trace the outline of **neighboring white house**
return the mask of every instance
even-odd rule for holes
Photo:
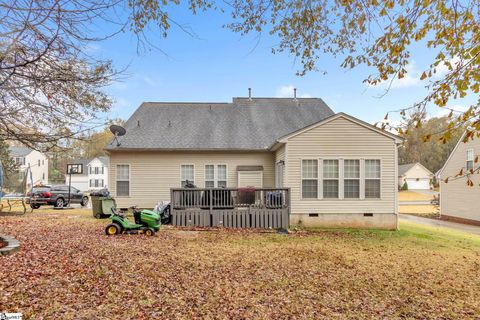
[[[408,189],[419,190],[429,190],[430,188],[432,179],[434,175],[431,171],[426,168],[421,164],[417,162],[418,163],[414,163],[399,165],[398,172],[398,184],[401,189],[405,182],[407,183]]]
[[[36,150],[31,149],[26,147],[17,147],[13,146],[9,148],[9,152],[11,157],[15,162],[18,166],[20,174],[19,180],[23,178],[29,166],[32,174],[30,178],[27,179],[27,188],[31,187],[32,181],[34,185],[42,184],[44,185],[48,184],[48,159],[46,155]]]
[[[78,174],[72,175],[72,180],[71,182],[72,186],[82,191],[93,190],[97,190],[107,188],[108,176],[108,157],[96,157],[92,159],[78,159],[73,161],[72,163],[81,164],[83,165],[83,174]],[[68,174],[66,177],[66,184],[70,183]]]
[[[480,177],[478,173],[480,169],[479,159],[480,153],[480,138],[475,138],[464,143],[465,133],[460,139],[441,170],[437,174],[440,180],[440,213],[442,218],[460,222],[466,222],[480,225],[480,186]],[[468,181],[471,181],[470,186],[467,185]],[[448,182],[444,181],[448,178]]]

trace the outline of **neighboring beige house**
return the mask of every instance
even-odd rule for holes
[[[478,173],[480,163],[475,160],[480,156],[480,138],[476,138],[467,142],[463,142],[465,135],[463,135],[450,155],[443,167],[438,174],[440,181],[440,213],[442,218],[471,223],[480,224],[480,186],[480,177]],[[473,186],[467,186],[468,179],[471,179]],[[458,175],[462,169],[464,174],[458,177]],[[444,182],[448,177],[448,183]],[[469,171],[474,170],[473,174]]]
[[[71,162],[77,164],[83,164],[83,174],[72,174],[71,179],[71,185],[76,188],[82,191],[95,190],[99,190],[108,187],[108,158],[103,156],[102,156],[91,159],[77,159]],[[66,179],[65,183],[68,184],[69,182],[69,175],[66,175],[65,179]]]
[[[432,180],[434,175],[431,171],[426,168],[421,164],[417,162],[418,163],[414,163],[399,165],[398,172],[398,186],[401,188],[404,184],[406,182],[409,190],[429,190],[431,185]]]
[[[22,147],[10,146],[9,149],[10,156],[15,162],[18,166],[18,169],[20,173],[19,179],[23,179],[26,172],[28,168],[30,168],[31,174],[31,180],[29,176],[27,180],[27,188],[30,188],[33,181],[33,185],[43,184],[44,185],[48,184],[48,157],[44,154],[36,150],[31,149],[27,147]]]
[[[402,139],[343,113],[335,113],[319,98],[233,98],[233,103],[143,103],[125,124],[126,135],[118,138],[119,146],[113,141],[107,148],[110,157],[109,178],[110,189],[120,207],[127,207],[135,204],[141,207],[152,207],[160,200],[170,200],[170,188],[182,187],[187,179],[200,187],[289,187],[291,194],[290,222],[294,224],[300,222],[308,226],[397,228],[397,148]]]

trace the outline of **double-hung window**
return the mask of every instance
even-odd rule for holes
[[[323,160],[323,198],[330,199],[337,199],[339,196],[339,160]]]
[[[127,198],[130,194],[130,166],[128,165],[117,165],[116,168],[116,192],[117,196],[127,196]]]
[[[380,160],[367,159],[365,162],[365,198],[380,198],[381,194],[381,173]]]
[[[356,160],[346,159],[344,162],[344,198],[360,198],[360,161]]]
[[[187,184],[187,180],[190,183],[194,184],[194,165],[181,165],[181,185],[183,188]]]
[[[302,160],[301,180],[302,194],[302,199],[324,199],[328,200],[335,199],[381,199],[381,160],[377,159],[318,159],[310,159],[308,160]]]
[[[473,169],[474,169],[474,151],[473,149],[469,149],[467,150],[466,161],[466,170],[469,171]]]
[[[318,160],[302,160],[302,198],[318,198]]]
[[[217,165],[207,164],[209,165],[205,165],[205,187],[208,188],[226,188],[227,186],[227,166],[222,164],[223,165]]]

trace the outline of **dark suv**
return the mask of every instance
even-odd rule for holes
[[[42,205],[52,205],[58,208],[62,208],[68,204],[69,194],[67,185],[57,185],[55,186],[50,186],[34,187],[31,192],[28,203],[29,203],[32,209],[38,209]],[[79,190],[71,186],[70,199],[70,203],[77,203],[82,205],[80,206],[86,206],[88,203],[88,196]]]

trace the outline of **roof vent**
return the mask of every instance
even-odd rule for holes
[[[249,92],[248,96],[250,96],[248,98],[250,102],[252,100],[251,91],[253,89],[249,88],[248,87],[248,92]]]
[[[297,101],[297,88],[292,89],[294,90],[294,101]]]

